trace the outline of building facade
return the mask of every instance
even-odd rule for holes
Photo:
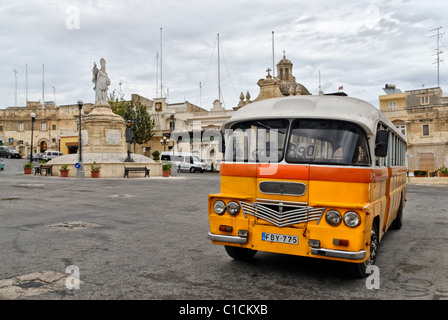
[[[407,164],[410,171],[419,170],[426,170],[430,173],[434,172],[443,165],[448,166],[448,97],[444,96],[440,87],[432,88],[427,88],[402,92],[394,87],[386,85],[384,89],[386,94],[379,96],[380,109],[402,132],[406,136],[408,145],[407,158]]]
[[[49,150],[66,150],[67,153],[77,153],[77,145],[73,149],[73,137],[78,137],[78,127],[79,109],[77,104],[71,105],[57,106],[53,104],[45,104],[44,106],[39,102],[27,102],[26,107],[9,107],[5,109],[0,109],[0,142],[1,144],[15,147],[24,157],[31,152],[31,136],[33,132],[33,153]],[[93,105],[87,103],[83,108],[83,113],[89,113]],[[35,113],[35,120],[32,125],[31,113]],[[67,146],[63,140],[70,137]]]

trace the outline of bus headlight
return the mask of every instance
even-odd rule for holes
[[[232,201],[228,203],[227,208],[228,213],[233,216],[237,215],[239,212],[240,207],[238,203],[234,201]]]
[[[342,218],[339,212],[335,210],[330,210],[326,213],[325,218],[327,223],[332,226],[338,226],[341,222]]]
[[[356,212],[350,211],[345,213],[343,218],[345,225],[349,226],[347,227],[353,227],[351,228],[358,226],[360,223],[360,217]]]
[[[216,214],[220,215],[224,214],[225,210],[226,210],[226,206],[224,202],[220,200],[219,200],[215,202],[213,206],[213,209]]]

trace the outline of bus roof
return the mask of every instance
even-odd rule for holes
[[[354,122],[363,128],[368,135],[375,134],[377,127],[379,121],[388,126],[404,140],[404,137],[391,121],[382,114],[377,108],[365,101],[355,98],[340,96],[326,96],[306,95],[281,98],[267,99],[249,104],[236,111],[228,121],[223,124],[222,130],[229,129],[231,125],[237,122],[261,119],[270,119],[279,118],[292,119],[296,118],[323,119],[331,119]]]

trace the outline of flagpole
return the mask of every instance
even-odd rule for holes
[[[272,64],[273,68],[272,69],[274,79],[275,77],[275,62],[274,45],[274,31],[272,31]]]

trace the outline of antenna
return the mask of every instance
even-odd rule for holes
[[[272,31],[272,67],[273,77],[275,77],[275,63],[274,46],[274,31]]]
[[[44,100],[45,92],[44,75],[44,63],[42,66],[42,107],[43,109],[45,104]]]
[[[156,63],[157,61],[156,66],[156,97],[159,98],[158,89],[158,78],[159,62],[159,56],[157,51],[156,56]]]
[[[162,98],[163,94],[163,85],[162,78],[163,80],[162,73],[162,28],[160,28],[160,92]]]
[[[26,105],[28,101],[28,66],[26,63]]]
[[[217,35],[218,53],[218,87],[219,101],[221,101],[221,92],[220,75],[220,47],[219,36],[219,32]]]
[[[321,88],[321,72],[319,69],[319,96],[322,91]]]
[[[17,107],[17,75],[18,71],[15,69],[13,69],[13,71],[15,74],[15,99],[14,102],[15,100],[14,104],[15,102],[15,107]]]
[[[444,51],[440,51],[439,46],[440,39],[444,34],[445,33],[440,33],[440,29],[444,26],[440,26],[440,27],[429,30],[429,32],[436,32],[438,33],[430,37],[430,38],[437,37],[437,46],[436,53],[431,56],[437,56],[436,58],[436,62],[432,63],[435,64],[437,64],[437,79],[438,87],[440,87],[440,62],[442,62],[444,61],[440,59],[440,54],[444,53],[442,52]]]

